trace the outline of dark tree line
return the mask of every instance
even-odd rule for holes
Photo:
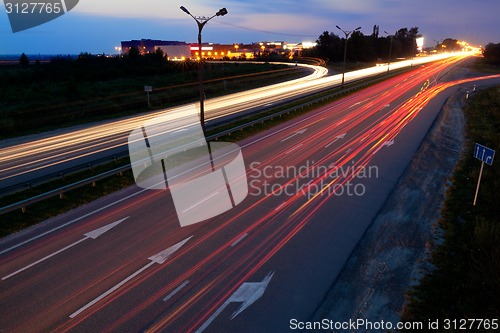
[[[446,38],[441,42],[436,45],[436,50],[437,50],[445,52],[454,52],[461,51],[463,47],[458,43],[460,42],[456,39],[450,38]]]
[[[483,51],[483,56],[490,62],[496,64],[500,64],[500,43],[494,44],[496,43],[490,43],[485,46],[485,47]]]
[[[351,62],[374,62],[380,59],[388,60],[389,56],[390,46],[392,37],[392,45],[391,58],[393,59],[402,57],[406,58],[415,56],[417,49],[416,39],[421,36],[418,32],[418,27],[399,29],[394,35],[388,36],[379,36],[379,26],[374,26],[372,35],[365,35],[359,31],[354,31],[348,39],[347,60]],[[316,42],[318,44],[313,48],[303,52],[303,56],[326,58],[330,61],[337,62],[343,61],[345,37],[341,38],[333,32],[325,31],[319,37]]]
[[[29,65],[30,61],[28,57],[25,53],[21,53],[23,54],[20,57],[19,62],[21,66],[25,66]]]
[[[39,72],[45,72],[57,80],[63,80],[73,77],[80,82],[88,81],[93,82],[111,80],[130,77],[145,77],[153,75],[171,74],[172,73],[197,71],[197,64],[190,61],[183,62],[182,64],[176,62],[168,61],[166,56],[160,49],[154,53],[141,55],[137,49],[132,48],[128,54],[121,56],[107,56],[103,54],[98,54],[82,53],[76,57],[64,56],[60,56],[52,58],[49,64],[38,69]]]
[[[123,56],[108,56],[101,54],[82,53],[77,56],[58,56],[51,58],[48,63],[41,64],[37,59],[32,66],[28,56],[23,53],[19,59],[19,68],[4,67],[10,70],[0,71],[0,86],[23,87],[33,92],[23,94],[30,97],[34,100],[39,101],[38,96],[42,91],[46,91],[53,86],[57,91],[58,96],[64,96],[66,101],[75,101],[88,94],[90,90],[89,85],[100,84],[107,87],[103,82],[109,82],[110,92],[117,84],[129,87],[126,82],[135,82],[139,80],[149,80],[153,77],[162,77],[168,78],[177,74],[181,73],[181,80],[185,79],[189,81],[197,77],[198,64],[192,61],[178,62],[169,61],[160,49],[157,53],[141,55],[137,52],[132,51],[128,54]],[[7,105],[15,104],[16,101],[22,100],[24,96],[15,94],[11,92],[1,91],[0,96],[0,107],[4,101],[10,101]]]

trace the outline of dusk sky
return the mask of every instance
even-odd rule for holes
[[[81,52],[116,54],[114,47],[119,45],[121,40],[140,39],[144,38],[196,42],[197,28],[194,20],[180,10],[179,6],[184,5],[195,15],[210,16],[225,6],[230,14],[215,18],[203,29],[203,41],[218,43],[246,43],[262,41],[283,41],[291,42],[314,41],[325,29],[339,34],[336,24],[349,31],[361,25],[363,34],[371,34],[374,24],[379,25],[381,34],[384,30],[393,33],[400,28],[417,26],[425,39],[425,46],[435,46],[434,40],[441,40],[448,37],[467,41],[474,45],[484,45],[489,42],[500,43],[500,21],[497,16],[500,11],[500,0],[430,0],[410,1],[388,0],[311,0],[305,1],[279,0],[271,1],[255,0],[251,1],[223,0],[186,0],[182,2],[167,0],[80,0],[77,6],[65,15],[43,25],[22,32],[12,33],[3,2],[0,6],[0,54],[77,54]]]

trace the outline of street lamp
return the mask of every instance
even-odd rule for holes
[[[392,51],[392,47],[393,39],[394,35],[390,35],[388,32],[384,31],[384,33],[388,35],[390,38],[390,44],[389,55],[389,59],[387,69],[387,73],[389,73],[389,68],[391,60]]]
[[[204,104],[205,94],[204,96],[203,81],[203,68],[202,45],[202,30],[208,21],[217,16],[225,16],[228,12],[226,8],[220,9],[217,13],[210,17],[206,17],[202,16],[198,17],[193,16],[183,5],[179,8],[184,12],[192,17],[196,22],[198,26],[199,31],[198,36],[198,49],[200,56],[198,67],[199,77],[199,85],[200,107],[200,118],[201,126],[205,135],[205,125]]]
[[[342,31],[345,35],[345,41],[344,58],[342,72],[342,84],[341,86],[343,90],[344,86],[344,81],[346,62],[347,46],[347,42],[350,35],[355,31],[357,31],[361,29],[361,27],[359,27],[355,29],[352,31],[345,31],[337,25],[336,26],[337,28]]]

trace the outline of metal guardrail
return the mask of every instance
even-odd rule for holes
[[[94,184],[98,181],[120,173],[122,173],[130,169],[130,165],[126,165],[100,174],[62,187],[58,188],[37,196],[0,208],[0,215],[20,209],[25,212],[27,206],[59,195],[62,200],[64,193],[69,191],[90,184]]]
[[[15,193],[20,191],[32,189],[32,188],[42,184],[60,179],[63,180],[67,176],[80,172],[87,170],[92,170],[93,168],[119,159],[128,156],[128,152],[124,151],[124,152],[115,154],[111,156],[106,157],[95,160],[93,162],[85,163],[69,168],[68,168],[63,171],[56,172],[39,177],[26,182],[19,183],[0,189],[0,197]]]
[[[255,125],[298,110],[302,110],[313,105],[335,97],[387,79],[387,77],[382,77],[359,84],[312,100],[272,114],[257,119],[220,132],[206,137],[207,141],[216,140],[219,138]],[[25,212],[27,206],[47,199],[55,196],[59,196],[62,198],[65,192],[90,184],[94,184],[98,181],[123,172],[130,170],[132,165],[128,164],[119,168],[114,169],[94,176],[50,191],[40,195],[3,207],[0,207],[0,215],[20,209]]]

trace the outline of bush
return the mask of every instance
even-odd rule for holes
[[[484,57],[489,61],[496,64],[500,64],[500,43],[496,44],[492,43],[488,43],[490,44],[487,44],[483,52]]]
[[[23,54],[20,56],[19,62],[21,66],[25,66],[29,65],[29,59],[25,53],[21,53]]]

